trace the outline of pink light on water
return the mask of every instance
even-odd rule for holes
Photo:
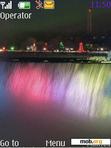
[[[44,66],[43,65],[37,66],[32,65],[34,64],[30,64],[26,66],[24,66],[18,65],[17,68],[14,69],[12,74],[11,75],[9,79],[10,88],[13,95],[19,98],[23,98],[29,100],[48,100],[50,97],[50,81],[48,73],[44,70]]]

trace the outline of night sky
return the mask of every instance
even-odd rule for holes
[[[17,39],[19,39],[22,34],[22,38],[26,36],[32,36],[36,34],[43,34],[45,33],[52,34],[56,33],[61,34],[81,32],[86,32],[87,28],[88,12],[89,1],[87,0],[69,0],[71,1],[65,0],[56,0],[56,9],[54,10],[36,10],[34,1],[33,2],[33,15],[31,20],[27,21],[22,20],[16,21],[18,20],[12,21],[1,21],[0,24],[0,40],[4,40],[2,39],[8,40],[8,39],[12,40],[16,38]],[[111,9],[97,9],[99,10],[94,10],[93,19],[93,31],[94,33],[99,32],[106,32],[110,30],[111,22],[109,18],[110,18],[111,13]],[[18,2],[17,0],[13,2],[15,3]],[[16,11],[20,12],[16,9]]]

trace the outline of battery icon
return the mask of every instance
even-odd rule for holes
[[[18,8],[21,9],[31,9],[31,3],[29,2],[23,1],[25,2],[19,2],[18,4]]]

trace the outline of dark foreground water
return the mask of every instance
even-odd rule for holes
[[[68,140],[70,143],[70,138],[107,138],[111,138],[111,73],[111,65],[99,65],[67,64],[55,64],[19,63],[2,63],[1,61],[0,66],[0,139],[9,140],[15,139],[20,141],[21,146],[45,146],[45,140],[48,139]]]

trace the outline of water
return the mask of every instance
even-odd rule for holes
[[[86,137],[90,138],[103,137],[111,137],[110,131],[111,117],[111,65],[105,64],[95,64],[97,65],[89,64],[66,64],[36,63],[9,63],[1,62],[0,65],[0,138],[9,139],[16,139],[20,141],[22,146],[37,146],[42,144],[44,145],[45,140],[49,138],[53,138],[66,139],[74,137]]]

